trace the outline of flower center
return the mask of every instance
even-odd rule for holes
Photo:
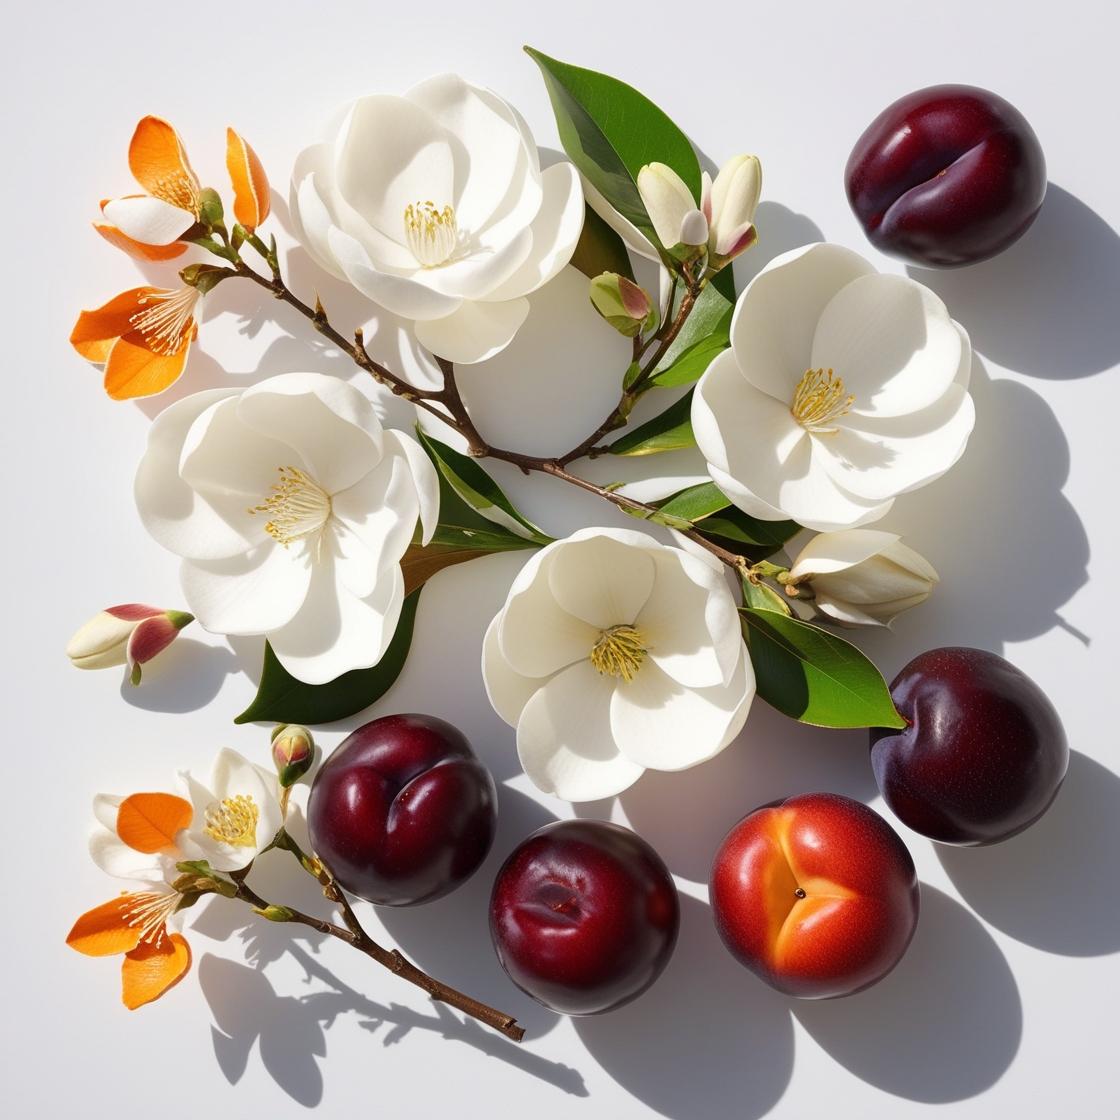
[[[447,204],[440,211],[431,200],[408,205],[404,212],[404,226],[408,247],[419,264],[425,268],[432,268],[443,264],[449,259],[457,247],[459,235],[453,206]]]
[[[833,369],[808,369],[797,384],[790,410],[796,421],[807,431],[817,434],[830,434],[837,431],[834,422],[848,413],[854,401],[854,395],[846,394],[842,378],[834,375]]]
[[[332,514],[331,497],[315,480],[298,468],[289,466],[279,468],[280,481],[272,487],[272,492],[263,503],[248,510],[250,514],[265,514],[270,517],[265,526],[265,531],[286,548],[293,542],[320,534]]]
[[[154,197],[193,214],[197,219],[200,211],[200,201],[198,188],[189,176],[178,174],[169,174],[159,179],[151,188],[151,193]]]
[[[251,796],[240,794],[211,804],[206,810],[204,832],[216,841],[236,847],[250,847],[256,844],[256,830],[259,817],[259,809]]]
[[[161,945],[166,932],[165,925],[167,920],[176,909],[180,901],[180,895],[175,892],[131,892],[121,895],[120,906],[122,915],[127,925],[131,928],[139,927],[139,939],[158,948]]]
[[[612,627],[601,632],[599,639],[591,651],[590,660],[593,667],[599,674],[619,677],[628,682],[634,679],[647,654],[642,634],[635,626],[625,624]]]
[[[156,290],[140,296],[138,302],[142,308],[130,317],[130,324],[143,336],[146,347],[156,354],[168,355],[178,353],[189,339],[194,320],[194,310],[201,296],[197,288],[187,286],[177,290]]]

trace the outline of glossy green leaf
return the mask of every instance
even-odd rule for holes
[[[760,580],[756,583],[750,579],[744,578],[742,582],[744,604],[748,607],[763,610],[775,611],[782,614],[790,614],[791,610],[782,593],[770,585]]]
[[[766,521],[752,517],[735,507],[730,506],[705,519],[700,527],[706,536],[717,537],[723,541],[776,551],[802,529],[795,521]]]
[[[731,502],[713,482],[699,484],[679,492],[660,506],[661,512],[686,519],[690,522],[696,522],[730,506]]]
[[[673,387],[692,383],[702,375],[713,358],[729,345],[729,333],[734,307],[716,287],[709,285],[700,294],[692,311],[651,377],[650,384],[662,387]]]
[[[745,607],[740,611],[756,677],[758,695],[783,713],[802,722],[831,728],[904,727],[905,723],[893,704],[887,685],[876,666],[854,646],[822,628],[770,610]]]
[[[524,48],[540,67],[555,115],[561,144],[573,163],[615,209],[658,245],[657,239],[635,184],[639,169],[655,160],[671,167],[682,177],[699,203],[701,174],[697,157],[687,137],[656,105],[626,83],[604,74],[566,64],[528,47]]]
[[[549,544],[553,540],[518,512],[500,488],[475,459],[457,451],[417,428],[418,438],[444,478],[458,496],[471,508],[489,521],[538,545]],[[441,509],[441,521],[445,515]]]
[[[656,417],[626,433],[607,447],[609,453],[617,455],[640,456],[694,446],[695,442],[691,424],[691,391]]]
[[[570,263],[590,279],[606,272],[616,273],[634,281],[632,265],[624,243],[617,233],[589,206],[585,206],[584,225]]]
[[[394,637],[380,662],[371,668],[354,670],[324,684],[312,685],[297,680],[286,671],[266,641],[262,675],[257,694],[250,706],[234,720],[239,724],[254,721],[270,721],[317,725],[344,718],[368,707],[383,696],[397,679],[407,658],[413,635],[416,611],[421,592],[419,588],[406,597]]]

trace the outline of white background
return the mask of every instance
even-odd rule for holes
[[[3,86],[3,503],[3,1016],[7,1115],[302,1115],[583,1117],[847,1117],[1103,1115],[1113,1104],[1119,935],[1120,778],[1116,772],[1116,494],[1120,361],[1116,21],[1103,4],[1065,3],[1035,17],[1026,3],[693,4],[458,4],[429,0],[423,4],[29,4],[8,8]],[[617,804],[585,807],[630,823],[663,853],[685,895],[681,943],[669,969],[649,995],[617,1014],[576,1023],[550,1014],[514,990],[497,967],[485,931],[485,898],[498,863],[525,833],[572,808],[532,794],[515,761],[512,732],[489,711],[476,667],[481,635],[522,559],[503,556],[444,574],[424,592],[412,656],[399,683],[374,711],[431,711],[461,726],[502,783],[500,833],[491,859],[465,889],[425,909],[368,914],[371,925],[436,974],[520,1016],[530,1032],[522,1049],[448,1013],[345,947],[281,927],[247,923],[230,902],[196,912],[193,974],[161,1002],[132,1014],[120,1007],[117,961],[84,959],[62,944],[73,917],[114,891],[83,851],[93,792],[166,788],[179,766],[205,767],[222,744],[265,759],[267,731],[230,722],[253,695],[259,642],[210,639],[194,627],[133,691],[112,672],[77,674],[61,654],[69,632],[98,608],[130,599],[179,606],[174,561],[144,535],[131,506],[130,481],[157,403],[114,404],[66,341],[75,314],[136,283],[136,267],[89,230],[98,199],[131,189],[124,154],[134,121],[150,111],[176,123],[204,180],[224,188],[224,126],[234,124],[260,152],[277,191],[282,236],[288,168],[338,102],[369,90],[396,91],[448,68],[492,86],[523,109],[543,146],[557,144],[547,96],[522,43],[632,81],[666,109],[716,162],[742,150],[760,153],[766,173],[760,243],[740,278],[783,249],[826,236],[901,270],[869,249],[845,202],[841,175],[849,147],[878,110],[909,89],[947,80],[988,85],[1021,107],[1048,154],[1050,193],[1034,230],[998,260],[959,272],[919,276],[941,293],[975,340],[977,427],[966,457],[948,478],[899,504],[887,522],[933,561],[944,579],[933,601],[864,645],[890,677],[917,650],[954,642],[1002,652],[1037,679],[1059,705],[1075,752],[1067,784],[1050,815],[1021,838],[985,851],[942,850],[905,831],[923,880],[922,922],[908,958],[882,986],[855,998],[814,1005],[780,998],[732,963],[715,940],[705,899],[705,868],[722,833],[749,808],[774,797],[827,788],[877,804],[863,735],[803,729],[758,705],[740,741],[713,763],[683,775],[648,775]],[[615,394],[622,350],[585,305],[585,281],[570,270],[536,300],[530,324],[503,358],[462,377],[481,426],[499,441],[556,452],[591,428]],[[184,381],[167,396],[295,369],[349,370],[308,340],[304,322],[232,283],[214,294]],[[554,534],[611,517],[604,505],[554,482],[494,469],[519,504]],[[370,310],[295,255],[289,273],[307,297],[318,283],[329,311],[348,326]],[[274,861],[260,875],[276,898],[316,906],[315,894]],[[357,718],[320,735],[330,749]],[[622,469],[597,463],[601,480]]]

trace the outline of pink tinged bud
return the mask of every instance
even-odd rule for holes
[[[281,787],[287,789],[308,772],[314,762],[315,744],[311,733],[307,728],[297,725],[281,725],[276,726],[272,734],[272,754]]]
[[[626,312],[630,317],[636,320],[643,320],[649,315],[651,308],[649,296],[640,286],[624,277],[619,277],[619,295]]]
[[[705,245],[708,239],[707,219],[697,207],[691,191],[677,173],[665,164],[654,162],[640,169],[637,179],[638,191],[656,235],[666,250],[671,250],[680,245],[695,247]]]
[[[100,612],[78,630],[67,645],[66,652],[74,665],[83,669],[97,669],[125,665],[130,666],[132,683],[139,683],[140,665],[148,661],[173,641],[178,632],[193,619],[192,615],[177,611],[167,611],[141,604],[122,604]]]
[[[756,156],[740,155],[727,162],[707,191],[710,205],[710,232],[709,249],[712,256],[720,259],[720,267],[750,247],[758,239],[752,225],[761,192],[761,165]]]

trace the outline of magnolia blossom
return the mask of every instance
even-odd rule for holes
[[[932,566],[918,552],[901,543],[899,535],[868,529],[855,529],[820,534],[812,539],[800,552],[790,571],[790,585],[807,584],[811,589],[815,608],[840,622],[852,625],[889,625],[898,614],[927,600],[939,578]]]
[[[72,664],[81,669],[102,669],[127,664],[134,684],[140,683],[141,667],[173,642],[181,630],[194,619],[189,613],[152,607],[141,604],[121,604],[100,612],[84,624],[72,637],[65,650]]]
[[[735,603],[722,572],[713,565],[637,531],[590,527],[546,547],[530,559],[511,587],[507,601],[486,632],[482,672],[494,711],[517,730],[517,748],[524,771],[538,787],[574,802],[613,796],[630,786],[646,769],[681,770],[705,761],[727,746],[742,729],[754,692],[754,675],[740,630]]]
[[[706,244],[709,234],[708,219],[696,203],[691,191],[674,169],[662,163],[655,162],[641,168],[636,181],[639,194],[658,238],[666,249],[671,251],[678,247],[693,248]]]
[[[438,482],[434,467],[414,439],[382,428],[369,400],[354,386],[322,374],[294,373],[270,378],[243,391],[213,390],[189,397],[164,410],[151,427],[147,452],[137,474],[135,493],[142,520],[155,540],[184,559],[179,574],[188,606],[205,629],[221,634],[266,634],[279,661],[296,678],[314,684],[378,663],[393,636],[405,594],[400,561],[420,521],[425,543],[434,531],[438,514]]]
[[[761,164],[757,157],[750,155],[740,155],[725,163],[714,181],[706,171],[702,174],[702,196],[701,207],[709,226],[708,248],[710,266],[717,271],[747,249],[758,239],[753,222],[761,191]]]
[[[974,409],[967,388],[972,357],[968,337],[932,291],[905,276],[879,274],[859,255],[833,244],[814,244],[783,254],[765,268],[740,295],[731,325],[731,347],[715,358],[697,385],[692,408],[692,427],[713,481],[746,513],[764,520],[792,519],[817,530],[854,527],[882,518],[897,495],[923,486],[948,470],[962,454],[974,422]]]
[[[569,262],[582,228],[584,203],[578,173],[563,162],[542,171],[535,142],[519,112],[494,93],[450,74],[417,84],[402,97],[369,94],[340,111],[323,142],[305,150],[298,159],[292,182],[292,211],[301,228],[299,238],[319,264],[392,313],[414,322],[417,339],[435,354],[455,362],[479,362],[509,344],[529,312],[526,296],[552,278]]]

